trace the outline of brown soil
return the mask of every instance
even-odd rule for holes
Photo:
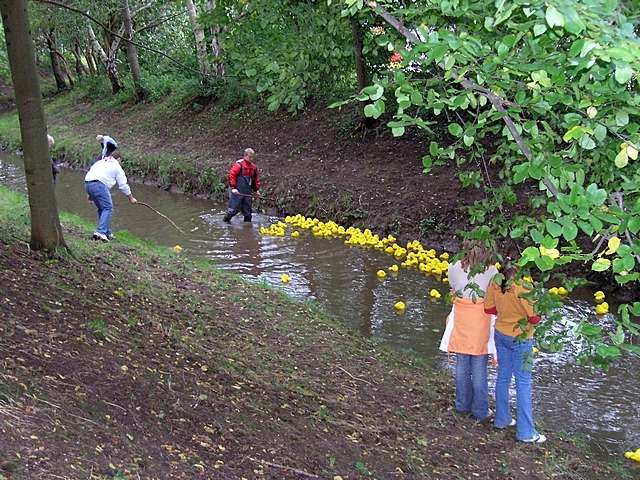
[[[3,287],[0,332],[0,478],[19,479],[53,478],[70,479],[253,479],[354,478],[453,479],[487,478],[492,479],[605,478],[607,471],[557,436],[541,447],[515,443],[513,431],[499,431],[452,413],[452,390],[448,382],[413,360],[382,351],[350,333],[306,304],[294,303],[277,292],[244,283],[236,276],[222,274],[181,260],[144,253],[142,246],[91,244],[76,237],[83,233],[66,227],[65,237],[73,241],[81,259],[50,259],[29,251],[24,244],[0,241],[0,283]]]

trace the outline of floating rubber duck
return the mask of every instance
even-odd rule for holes
[[[393,273],[397,273],[399,270],[399,266],[396,264],[389,266],[388,270]]]
[[[406,307],[405,303],[401,301],[399,301],[394,304],[394,309],[399,313],[401,313],[405,311]]]
[[[629,459],[633,461],[638,462],[640,463],[640,448],[636,449],[638,450],[632,451],[628,451],[624,453],[625,458]]]
[[[533,345],[532,351],[534,356],[539,354],[540,353],[540,349],[538,347],[534,346]]]
[[[376,273],[377,278],[383,280],[386,276],[387,275],[385,271],[383,270],[378,270]]]
[[[553,295],[558,296],[559,296],[558,288],[556,287],[553,287],[549,288],[548,292]]]
[[[568,295],[568,292],[566,288],[562,286],[559,286],[557,290],[558,294],[560,297],[564,297],[564,296]]]
[[[442,297],[441,296],[440,292],[436,289],[432,289],[429,293],[430,297],[434,299],[438,299]]]
[[[282,274],[280,278],[282,283],[289,283],[290,279],[290,278],[288,274]]]
[[[173,250],[177,253],[179,253],[183,251],[183,247],[182,247],[179,245],[175,245],[173,248]]]
[[[605,296],[604,292],[600,291],[596,291],[593,295],[595,300],[597,303],[601,303],[604,301],[605,297]]]
[[[300,235],[299,231],[294,231],[291,233],[291,237],[294,238],[298,238]]]
[[[607,302],[603,302],[599,304],[597,304],[595,309],[597,314],[600,315],[604,315],[608,313],[609,311],[609,306]]]

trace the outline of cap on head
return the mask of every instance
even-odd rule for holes
[[[102,142],[104,138],[104,136],[99,134],[99,135],[96,136],[96,140],[99,142]]]

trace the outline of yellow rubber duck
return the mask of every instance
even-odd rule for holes
[[[563,297],[569,294],[566,288],[562,286],[559,286],[557,290],[559,296]]]
[[[179,245],[175,245],[173,248],[173,250],[177,253],[179,253],[183,251],[183,247],[182,247]]]
[[[638,462],[640,463],[640,448],[636,449],[638,450],[632,451],[628,451],[624,453],[625,458],[629,459],[633,461]]]
[[[600,315],[604,315],[608,313],[609,311],[609,306],[607,302],[603,302],[599,304],[597,304],[595,309],[597,314]]]
[[[438,299],[442,297],[441,296],[440,292],[436,289],[432,289],[429,293],[430,297],[434,299]]]
[[[604,301],[605,297],[605,296],[604,292],[600,291],[596,291],[593,295],[595,300],[597,303],[601,303]]]
[[[550,294],[557,296],[559,296],[558,288],[556,287],[552,287],[548,290]]]
[[[538,347],[534,346],[533,345],[532,351],[534,356],[539,354],[540,353],[540,349]]]
[[[396,264],[389,266],[388,270],[393,273],[397,273],[399,270],[399,268],[397,264]]]
[[[399,301],[394,304],[394,309],[399,313],[401,313],[405,311],[406,307],[405,303],[401,301]]]
[[[387,275],[385,271],[383,270],[378,270],[376,273],[378,279],[383,280],[386,276]]]
[[[299,231],[294,231],[291,233],[291,237],[294,238],[298,238],[300,235]]]
[[[290,279],[290,276],[287,274],[282,274],[280,278],[282,283],[289,283]]]

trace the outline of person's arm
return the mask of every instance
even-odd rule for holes
[[[497,315],[497,312],[495,298],[495,292],[496,286],[492,281],[488,286],[484,302],[484,310],[486,314]]]
[[[232,193],[239,193],[237,189],[237,177],[240,172],[241,168],[240,164],[236,162],[230,169],[228,175],[228,181],[229,185],[232,190]]]
[[[528,323],[533,325],[537,325],[541,320],[541,316],[535,313],[534,307],[531,302],[527,299],[520,296],[529,292],[530,291],[522,287],[518,287],[518,297],[519,301],[525,310],[527,315]]]
[[[126,174],[119,164],[116,169],[116,180],[118,187],[122,193],[128,197],[130,203],[137,203],[137,201],[133,195],[127,181]]]

